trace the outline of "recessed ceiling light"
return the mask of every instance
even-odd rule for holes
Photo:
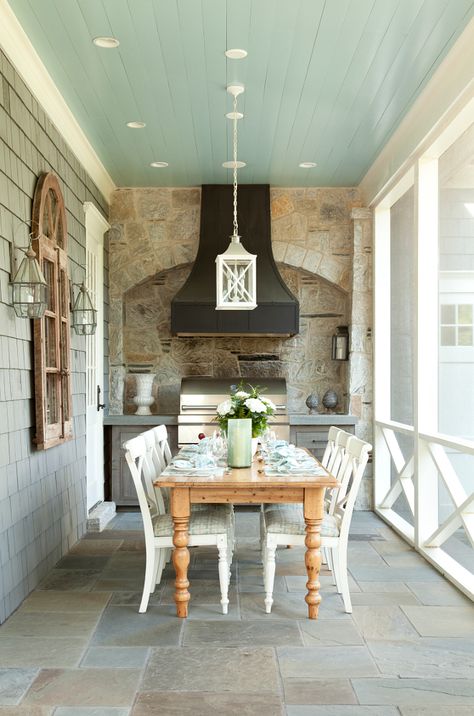
[[[225,54],[227,58],[232,59],[242,59],[246,57],[248,53],[245,50],[241,49],[230,49],[225,51]]]
[[[313,168],[317,166],[317,163],[313,162],[303,162],[299,163],[299,165],[300,168]]]
[[[227,118],[233,120],[235,119],[239,120],[243,118],[244,117],[243,113],[237,111],[235,112],[230,112],[225,115],[226,117]]]
[[[119,40],[113,37],[101,36],[102,37],[97,37],[93,39],[93,43],[97,46],[103,48],[109,49],[118,47],[120,43]]]
[[[126,123],[126,126],[130,128],[139,129],[146,127],[146,123],[145,122],[137,121],[131,121]]]
[[[153,161],[155,162],[151,162],[150,165],[151,166],[155,168],[164,168],[169,166],[167,162],[161,161]]]
[[[234,163],[233,159],[232,161],[227,161],[222,164],[223,167],[228,169],[232,169],[237,168],[237,169],[242,168],[246,166],[246,163],[242,161],[238,161],[238,160]],[[234,166],[235,163],[235,168]]]

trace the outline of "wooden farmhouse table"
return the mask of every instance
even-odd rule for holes
[[[174,547],[172,558],[176,574],[174,598],[178,617],[187,617],[190,594],[188,589],[190,585],[187,574],[190,558],[188,547],[188,533],[191,504],[210,503],[253,504],[268,503],[302,503],[306,528],[305,546],[306,544],[305,562],[308,578],[306,585],[308,591],[305,597],[308,607],[308,618],[317,619],[321,597],[319,593],[320,584],[318,580],[321,562],[320,547],[320,531],[324,508],[324,490],[338,485],[336,479],[328,472],[324,475],[294,475],[282,474],[269,476],[265,474],[263,463],[255,458],[250,468],[235,468],[221,476],[200,476],[189,474],[162,475],[155,482],[156,487],[169,487],[171,491],[171,511],[174,527],[173,543]]]

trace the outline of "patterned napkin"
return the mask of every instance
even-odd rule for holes
[[[215,461],[211,455],[206,455],[193,452],[184,453],[182,449],[179,454],[173,459],[168,467],[163,474],[175,474],[180,473],[185,474],[187,473],[195,475],[223,475],[223,468],[216,466]]]

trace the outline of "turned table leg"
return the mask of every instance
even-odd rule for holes
[[[320,587],[319,576],[321,561],[321,557],[320,546],[321,542],[320,535],[321,524],[323,515],[323,502],[324,488],[312,488],[310,489],[305,489],[304,500],[304,515],[306,527],[306,534],[305,543],[306,547],[305,562],[308,578],[306,585],[308,592],[304,599],[308,605],[308,617],[311,619],[317,619],[319,606],[321,599],[319,592]]]
[[[187,574],[190,558],[188,547],[189,536],[188,532],[190,515],[190,508],[189,489],[185,488],[172,488],[171,493],[171,511],[174,527],[173,541],[174,547],[172,558],[176,576],[174,600],[175,598],[177,616],[183,618],[188,617],[188,605],[190,598],[190,594],[188,590],[189,584]]]

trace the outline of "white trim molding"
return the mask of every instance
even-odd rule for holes
[[[414,160],[418,158],[455,117],[466,119],[459,113],[474,99],[474,81],[472,68],[474,67],[474,19],[472,19],[412,106],[361,181],[359,186],[367,206],[371,206],[380,201],[383,196],[403,174]]]
[[[0,45],[24,80],[31,91],[42,106],[86,171],[107,200],[110,201],[111,193],[116,189],[116,185],[105,168],[45,67],[26,34],[6,0],[0,0]]]
[[[93,202],[87,201],[82,204],[86,216],[91,218],[98,230],[101,230],[102,234],[106,232],[110,228],[110,224]]]

